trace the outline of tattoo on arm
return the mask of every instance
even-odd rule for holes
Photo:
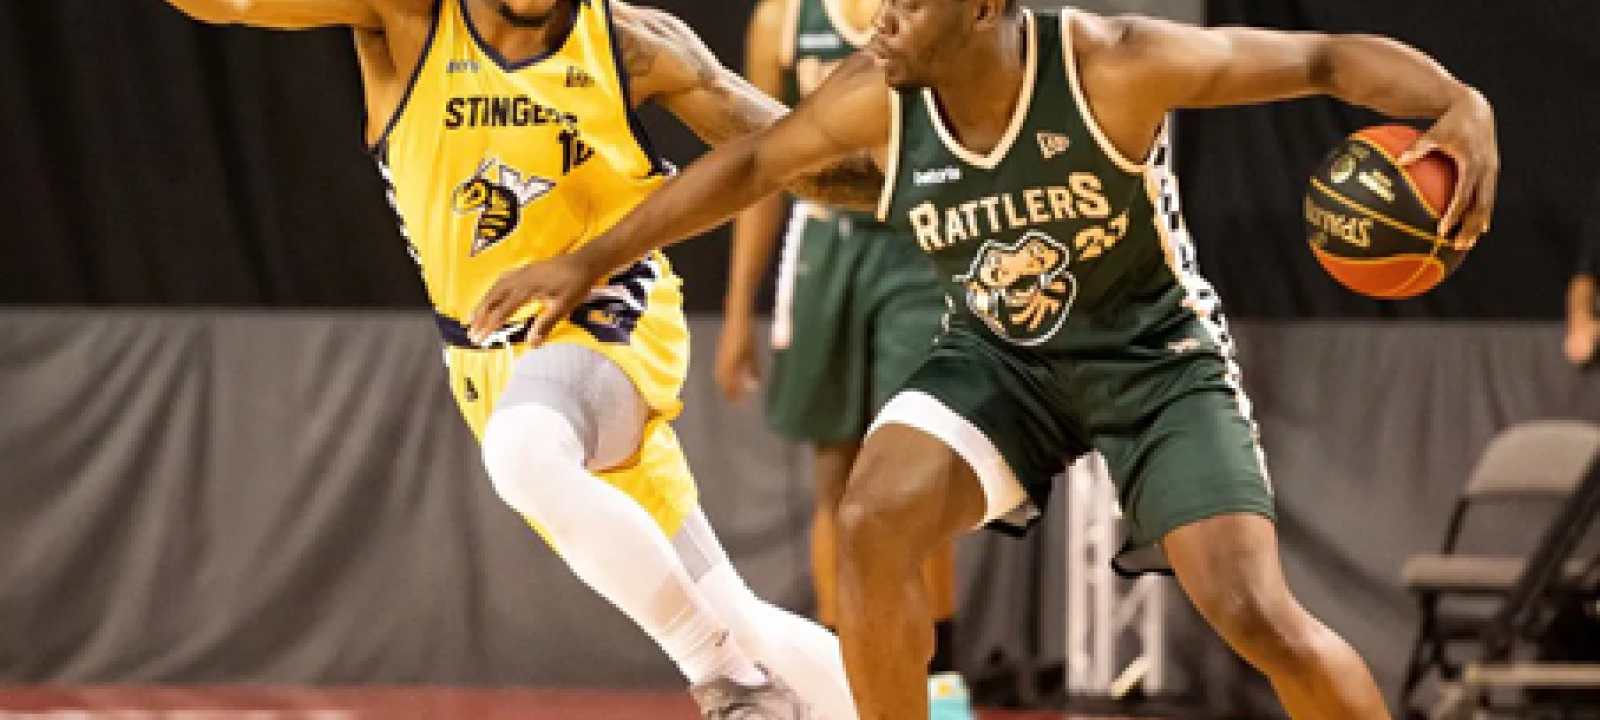
[[[786,108],[724,66],[689,27],[668,13],[648,8],[631,7],[626,23],[619,23],[619,41],[624,67],[634,86],[651,88],[650,98],[658,101],[709,145],[721,145],[770,126],[785,114]],[[857,208],[874,208],[884,177],[869,157],[862,155],[790,182],[789,191],[830,205]]]
[[[869,155],[861,154],[841,161],[816,172],[798,178],[789,184],[788,190],[798,195],[830,206],[872,211],[876,210],[885,179],[883,174]]]
[[[654,66],[659,52],[659,48],[642,40],[637,32],[630,28],[619,28],[619,41],[624,70],[631,80],[641,79],[649,75]]]
[[[649,8],[629,7],[625,21],[619,24],[619,43],[625,69],[633,86],[645,90],[635,101],[654,100],[673,113],[704,141],[714,147],[768,125],[783,114],[783,107],[723,66],[697,35],[680,20],[665,12]]]

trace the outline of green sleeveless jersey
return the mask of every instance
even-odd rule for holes
[[[1090,115],[1079,86],[1071,46],[1071,14],[1024,12],[1028,35],[1025,84],[1008,131],[990,154],[983,157],[961,146],[950,131],[932,90],[897,91],[889,177],[878,215],[930,254],[944,283],[953,323],[1007,344],[1047,352],[1089,353],[1152,346],[1178,351],[1223,349],[1227,338],[1215,316],[1216,295],[1194,270],[1194,256],[1179,212],[1166,130],[1144,163],[1127,161],[1106,139]]]
[[[870,28],[858,32],[851,27],[842,4],[851,0],[789,0],[789,30],[784,42],[783,58],[785,63],[784,102],[792,107],[817,89],[836,68],[870,39]],[[856,227],[871,230],[883,227],[872,213],[847,210],[828,209],[833,217],[846,219]]]

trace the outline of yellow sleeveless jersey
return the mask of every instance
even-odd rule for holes
[[[570,32],[543,56],[510,61],[481,39],[462,0],[439,0],[431,36],[398,109],[374,148],[412,253],[419,264],[445,340],[452,348],[452,375],[460,375],[464,366],[487,366],[497,361],[476,357],[463,327],[473,309],[502,273],[530,262],[569,252],[610,228],[662,183],[670,170],[652,151],[632,111],[607,0],[577,0]],[[687,343],[677,279],[663,256],[656,254],[608,279],[548,340],[589,345],[617,362],[659,412],[673,414],[687,363]],[[453,388],[473,428],[480,429],[499,390],[506,367],[483,381],[453,376]],[[497,346],[519,347],[535,308],[530,306],[499,333]]]
[[[669,170],[652,152],[633,115],[606,0],[578,0],[569,34],[544,56],[511,62],[481,40],[467,13],[464,0],[438,0],[432,33],[402,101],[375,149],[405,236],[421,269],[445,343],[451,389],[470,427],[480,436],[523,348],[532,307],[517,316],[486,349],[471,344],[463,323],[500,274],[535,260],[567,253],[610,228],[662,183]],[[662,255],[655,254],[610,276],[546,341],[586,346],[611,359],[627,374],[656,413],[635,458],[601,475],[645,508],[666,532],[675,532],[695,504],[697,491],[668,421],[677,411],[690,351],[678,280]]]

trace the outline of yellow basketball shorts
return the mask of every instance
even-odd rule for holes
[[[697,490],[684,453],[669,423],[681,409],[679,395],[688,369],[689,341],[687,325],[682,309],[681,282],[657,255],[616,274],[552,332],[544,344],[568,343],[588,348],[613,361],[632,381],[654,413],[634,458],[597,475],[633,498],[669,536],[677,531],[697,503]],[[446,361],[452,393],[471,430],[479,439],[511,375],[516,359],[529,349],[524,339],[513,336],[506,344],[482,350],[471,345],[461,323],[441,314],[436,316],[446,341]]]

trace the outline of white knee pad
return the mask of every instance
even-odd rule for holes
[[[507,505],[554,531],[553,525],[577,514],[562,506],[580,497],[581,493],[573,492],[572,484],[595,481],[584,468],[585,454],[584,446],[570,420],[562,413],[545,405],[525,403],[497,410],[487,423],[482,439],[482,455],[494,489]]]

